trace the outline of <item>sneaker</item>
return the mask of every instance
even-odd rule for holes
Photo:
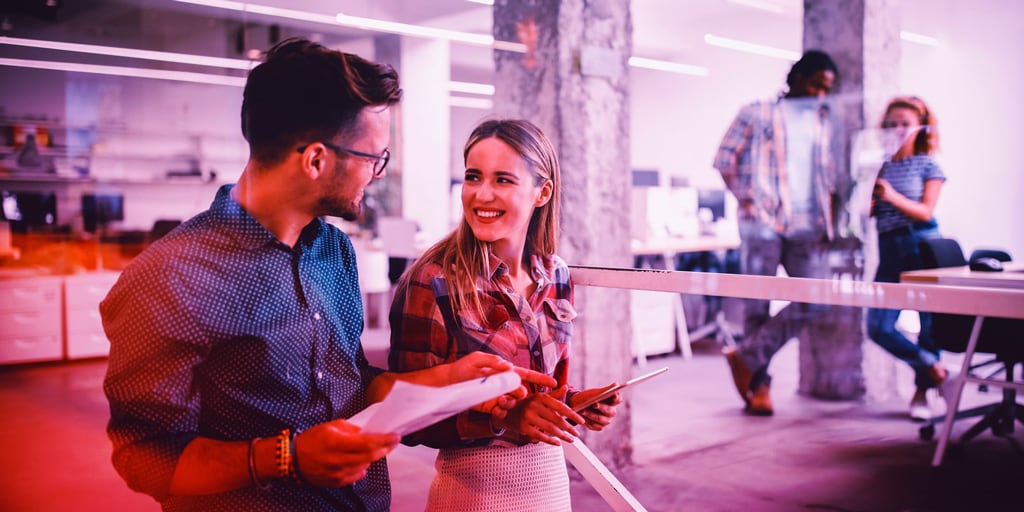
[[[926,399],[916,399],[911,401],[909,411],[910,418],[915,421],[929,421],[932,417],[932,412]]]

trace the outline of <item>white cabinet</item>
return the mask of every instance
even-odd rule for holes
[[[104,333],[99,312],[99,304],[116,281],[119,273],[115,272],[97,272],[68,276],[64,280],[65,311],[66,357],[70,359],[105,356],[109,353],[109,342]]]
[[[62,278],[54,276],[4,279],[0,283],[0,364],[57,360],[62,358],[63,347],[62,316]]]
[[[641,290],[630,290],[632,317],[633,354],[639,358],[648,356],[672,353],[676,348],[676,318],[673,301],[679,301],[679,294],[675,293]]]

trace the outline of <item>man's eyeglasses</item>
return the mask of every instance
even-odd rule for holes
[[[324,146],[338,153],[342,152],[364,158],[373,160],[373,172],[375,176],[380,176],[385,169],[390,159],[390,151],[386,148],[380,156],[345,148],[321,141]],[[308,146],[307,144],[296,149],[298,153],[303,153]]]

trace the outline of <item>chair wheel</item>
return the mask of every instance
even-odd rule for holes
[[[1012,423],[1008,425],[1003,421],[998,421],[992,425],[991,429],[994,435],[999,436],[1005,436],[1009,435],[1013,433],[1013,427]]]
[[[935,427],[932,423],[919,428],[919,438],[924,441],[930,441],[934,439],[935,431]]]

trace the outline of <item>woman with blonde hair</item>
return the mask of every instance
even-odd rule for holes
[[[890,141],[893,154],[883,165],[876,181],[872,202],[872,215],[877,219],[879,261],[875,282],[899,282],[900,272],[922,268],[918,247],[921,239],[940,236],[933,214],[946,175],[932,157],[938,145],[937,122],[927,105],[917,97],[896,97],[888,103],[882,123],[883,137]],[[930,334],[930,314],[920,312],[921,328],[916,345],[894,327],[900,311],[873,308],[868,311],[868,335],[882,347],[911,366],[915,372],[916,390],[910,405],[910,417],[921,422],[933,416],[927,401],[927,390],[941,384],[949,374],[939,360],[939,351]]]
[[[463,220],[453,232],[425,252],[400,279],[390,314],[391,332],[390,368],[397,372],[410,371],[442,364],[478,351],[498,354],[518,366],[551,375],[558,384],[552,389],[531,385],[527,396],[505,396],[403,438],[403,444],[424,444],[439,449],[427,510],[570,510],[569,481],[560,442],[572,442],[577,435],[574,424],[598,431],[609,423],[621,398],[617,395],[577,413],[572,408],[605,389],[571,390],[566,383],[575,309],[568,267],[555,253],[558,236],[558,211],[561,182],[558,160],[552,144],[537,127],[525,120],[486,120],[474,129],[464,148],[465,180],[462,189]]]

